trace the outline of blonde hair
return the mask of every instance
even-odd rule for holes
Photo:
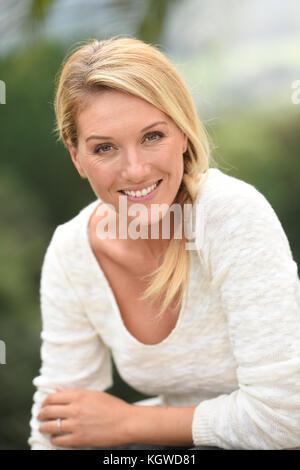
[[[85,97],[89,94],[104,89],[114,89],[142,98],[169,116],[188,138],[187,148],[183,155],[184,163],[183,179],[174,202],[180,204],[183,213],[184,204],[193,204],[199,189],[199,176],[203,177],[209,167],[210,153],[209,137],[199,119],[193,100],[185,83],[170,61],[156,46],[132,37],[123,37],[119,35],[102,41],[94,40],[82,44],[65,59],[58,74],[54,107],[56,113],[58,140],[62,140],[65,146],[68,138],[76,146],[77,142],[76,116],[85,102]],[[152,304],[159,299],[164,299],[157,315],[157,319],[161,318],[167,307],[178,297],[174,312],[181,307],[189,281],[190,255],[185,246],[187,240],[182,230],[183,235],[181,239],[171,238],[162,264],[154,271],[148,275],[153,279],[141,298],[142,301],[149,300]]]

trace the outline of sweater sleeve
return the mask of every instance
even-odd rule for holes
[[[219,194],[214,201],[214,206],[207,215],[208,261],[212,288],[218,290],[227,323],[229,337],[237,364],[238,389],[229,394],[222,394],[215,398],[203,401],[195,409],[192,425],[192,430],[194,445],[205,445],[216,446],[226,449],[272,450],[300,448],[300,285],[297,266],[293,259],[289,244],[280,222],[269,202],[254,186],[248,185],[247,189],[235,194]]]
[[[40,289],[40,298],[42,319],[41,346],[41,367],[39,371],[40,375],[34,378],[33,383],[36,388],[33,399],[30,424],[31,432],[28,442],[31,450],[63,450],[69,448],[53,446],[49,434],[43,434],[38,431],[41,423],[37,418],[42,403],[48,394],[56,391],[54,386],[59,385],[69,388],[80,388],[103,391],[112,385],[112,372],[110,352],[99,335],[89,321],[86,314],[62,264],[63,253],[60,253],[59,237],[55,231],[44,258],[41,274]]]

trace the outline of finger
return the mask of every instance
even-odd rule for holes
[[[76,446],[74,443],[74,438],[73,434],[66,434],[64,435],[55,435],[50,437],[51,444],[60,447],[72,447],[76,448]]]
[[[48,394],[45,400],[43,401],[42,406],[58,404],[66,404],[70,403],[73,394],[71,390],[65,390],[57,392]]]
[[[60,426],[59,428],[57,419],[53,419],[55,420],[50,420],[42,423],[39,427],[39,431],[42,433],[50,434],[55,435],[59,435],[62,433],[70,433],[74,431],[74,423],[72,423],[72,420],[66,419],[61,419]]]
[[[40,411],[37,417],[39,421],[46,421],[52,419],[62,418],[66,418],[70,417],[70,407],[67,405],[47,405],[40,409]]]

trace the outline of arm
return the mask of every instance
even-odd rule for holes
[[[150,406],[132,405],[131,419],[128,425],[128,429],[130,442],[137,443],[144,443],[171,446],[193,446],[192,429],[192,425],[193,415],[196,407],[178,407],[156,406]]]
[[[293,260],[288,241],[279,220],[268,201],[253,187],[230,195],[216,193],[218,210],[213,208],[207,212],[206,236],[209,255],[207,261],[211,275],[211,284],[220,294],[228,325],[228,333],[237,365],[238,390],[230,394],[223,394],[214,399],[206,400],[199,404],[195,410],[193,422],[193,439],[195,445],[211,445],[229,449],[279,449],[300,448],[300,286],[296,264]]]
[[[41,422],[37,419],[42,403],[49,393],[55,392],[55,385],[61,385],[67,388],[82,388],[102,391],[112,386],[112,379],[111,360],[109,351],[87,318],[79,300],[69,281],[61,263],[63,253],[60,252],[59,233],[55,232],[46,253],[42,269],[40,290],[42,321],[42,334],[41,359],[42,365],[40,371],[40,375],[34,378],[33,383],[37,388],[33,398],[32,414],[30,423],[31,433],[28,443],[32,450],[62,450],[62,448],[52,445],[50,441],[50,435],[40,433],[39,428]]]

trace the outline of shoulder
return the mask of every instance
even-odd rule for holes
[[[205,238],[209,245],[213,246],[223,255],[227,248],[228,252],[245,250],[252,246],[263,251],[270,244],[290,255],[290,245],[279,218],[268,200],[255,186],[240,179],[228,175],[215,168],[211,168],[197,196],[197,213],[199,209],[203,226],[203,231]]]
[[[225,205],[229,203],[238,204],[241,200],[241,198],[245,198],[249,200],[260,202],[266,200],[263,194],[253,185],[241,179],[229,175],[216,168],[209,168],[203,177],[203,183],[200,182],[199,192],[197,196],[198,202],[203,201],[204,204],[209,204],[212,206],[216,206]]]
[[[216,168],[210,168],[207,173],[202,185],[200,184],[199,192],[196,199],[197,208],[201,208],[205,213],[205,219],[207,224],[212,224],[216,223],[220,226],[233,220],[251,223],[255,218],[264,217],[269,217],[277,219],[275,212],[271,205],[264,195],[253,185],[241,179],[226,174]]]

